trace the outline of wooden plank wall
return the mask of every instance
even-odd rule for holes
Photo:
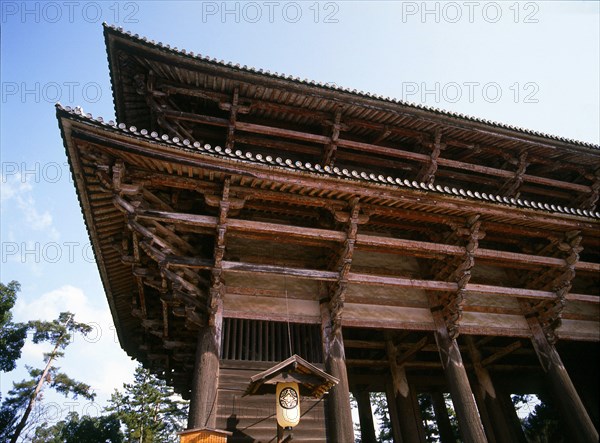
[[[222,360],[219,379],[217,428],[227,430],[234,434],[227,439],[228,443],[262,443],[275,442],[277,424],[276,420],[275,395],[242,396],[249,382],[250,377],[271,367],[273,363],[241,361]],[[303,397],[301,401],[301,411],[302,417],[299,424],[293,430],[294,441],[311,442],[326,442],[327,422],[325,411],[325,399],[319,400]]]

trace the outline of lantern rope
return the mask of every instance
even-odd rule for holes
[[[289,305],[288,301],[287,284],[287,279],[285,275],[284,276],[284,289],[286,300],[286,310],[287,330],[288,334],[289,352],[289,357],[293,356],[292,355],[292,344],[291,333],[289,317]]]

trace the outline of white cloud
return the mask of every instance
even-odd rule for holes
[[[53,219],[51,214],[47,211],[39,212],[36,206],[36,203],[32,195],[33,187],[30,182],[24,180],[20,173],[8,176],[0,175],[0,200],[5,206],[10,200],[14,200],[17,206],[22,212],[27,226],[36,231],[46,231],[51,239],[57,239],[59,236],[58,232],[53,225]]]
[[[20,173],[7,177],[6,175],[0,174],[0,202],[4,202],[9,200],[15,197],[31,191],[32,187],[30,183],[23,179]]]
[[[68,311],[74,313],[76,321],[89,324],[93,330],[86,336],[76,335],[65,351],[65,357],[60,359],[56,364],[71,377],[89,384],[97,395],[96,401],[103,405],[115,388],[121,389],[123,384],[132,380],[136,363],[127,356],[118,343],[108,305],[97,307],[90,303],[90,299],[82,289],[69,285],[65,285],[31,300],[20,296],[13,310],[15,322],[37,319],[50,321],[57,318],[60,312]],[[41,368],[43,352],[51,350],[49,345],[34,345],[29,340],[23,349],[22,358],[18,363],[21,370],[25,364]],[[20,374],[11,374],[15,380],[25,377],[23,371],[13,371]],[[68,401],[60,397],[61,402]]]

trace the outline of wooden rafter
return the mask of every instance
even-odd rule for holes
[[[434,163],[431,155],[421,154],[396,148],[392,148],[370,143],[338,138],[336,144],[337,148],[344,148],[352,150],[358,150],[366,153],[379,154],[419,162],[429,166],[436,164],[440,166],[504,178],[510,181],[515,180],[515,173],[511,171],[439,157],[439,152],[435,156]],[[332,144],[332,137],[313,134],[265,125],[236,121],[232,127],[236,130],[265,135],[275,136],[320,144],[326,146]],[[518,176],[524,182],[574,191],[586,194],[593,193],[590,186],[573,183],[523,173]],[[176,120],[182,119],[192,122],[229,128],[231,124],[230,120],[206,115],[161,109],[162,114]],[[408,134],[418,140],[435,138],[435,134],[429,134],[411,130]],[[456,146],[469,146],[473,145],[457,140],[447,139],[444,144]],[[211,97],[215,101],[219,101],[212,92],[199,92],[194,90],[193,94],[201,94],[206,97]],[[360,121],[346,119],[345,125],[361,125]],[[382,132],[386,132],[386,125],[374,125]],[[169,89],[183,93],[186,88]],[[394,132],[403,132],[398,128],[393,129],[387,128]],[[435,142],[431,153],[436,153]],[[273,104],[272,107],[276,108],[281,105]]]

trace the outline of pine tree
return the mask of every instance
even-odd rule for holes
[[[158,378],[140,365],[136,368],[133,384],[123,384],[124,392],[116,391],[112,394],[107,411],[115,414],[125,427],[125,436],[127,442],[152,443],[163,443],[178,442],[176,432],[182,430],[184,421],[187,416],[187,402],[176,399],[172,388],[166,385],[165,381]]]
[[[11,310],[16,302],[17,294],[20,290],[20,284],[16,281],[11,281],[7,286],[0,282],[0,371],[9,372],[16,368],[16,361],[21,357],[21,350],[25,342],[27,330],[27,325],[20,323],[13,323]]]
[[[26,324],[27,329],[33,330],[33,343],[49,342],[54,346],[51,352],[44,354],[45,368],[41,369],[27,367],[30,378],[17,383],[13,383],[13,389],[8,392],[8,397],[4,400],[0,409],[0,438],[9,439],[11,443],[16,443],[27,423],[36,403],[40,398],[43,387],[47,384],[58,392],[66,396],[71,395],[75,398],[81,396],[92,401],[96,395],[91,392],[90,386],[72,379],[67,375],[61,372],[54,365],[55,361],[64,355],[64,350],[70,343],[74,333],[88,334],[92,327],[82,323],[75,322],[74,315],[68,312],[60,313],[58,318],[50,322],[44,321],[31,321]]]
[[[96,417],[85,416],[81,417],[75,412],[71,412],[67,415],[66,420],[61,421],[50,427],[45,423],[37,428],[31,443],[123,443],[123,435],[120,429],[120,422],[114,414]]]

